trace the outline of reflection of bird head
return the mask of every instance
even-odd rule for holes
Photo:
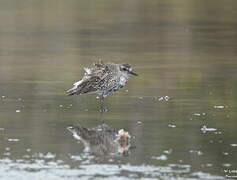
[[[123,153],[129,150],[131,144],[130,143],[131,136],[130,136],[129,132],[127,132],[122,129],[120,131],[119,129],[116,140],[119,144],[118,152],[121,153]]]

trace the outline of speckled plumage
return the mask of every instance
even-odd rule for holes
[[[102,96],[105,97],[110,94],[116,91],[125,86],[128,80],[130,74],[134,75],[138,75],[137,74],[133,72],[131,66],[128,64],[121,64],[109,63],[97,62],[99,63],[95,63],[93,67],[89,68],[84,68],[85,72],[84,76],[81,80],[74,83],[72,88],[68,90],[67,91],[68,95],[79,95],[87,93],[97,93]]]

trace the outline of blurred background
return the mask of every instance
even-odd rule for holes
[[[196,1],[192,0],[147,1],[103,0],[99,1],[57,0],[28,0],[24,1],[10,0],[1,0],[0,5],[0,144],[0,178],[8,179],[17,177],[28,179],[33,177],[62,178],[109,178],[134,179],[146,178],[163,179],[193,178],[200,179],[224,179],[230,176],[237,176],[236,171],[237,147],[237,110],[236,58],[237,52],[237,5],[235,0]],[[88,95],[69,97],[65,95],[65,90],[71,87],[72,83],[80,79],[84,73],[83,67],[88,67],[100,59],[106,62],[130,63],[139,76],[130,78],[127,86],[106,99],[105,103],[109,111],[102,116],[107,124],[116,129],[126,129],[133,137],[132,142],[136,147],[128,157],[119,157],[99,158],[84,154],[82,144],[77,144],[65,127],[72,124],[81,124],[86,127],[95,127],[101,123],[98,100],[95,95]]]

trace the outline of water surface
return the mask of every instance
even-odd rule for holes
[[[91,178],[102,179],[138,179],[142,178],[155,179],[223,179],[236,176],[237,158],[236,112],[237,102],[236,68],[237,26],[235,1],[213,1],[203,2],[180,0],[182,1],[113,1],[103,0],[99,3],[92,1],[15,1],[0,1],[0,142],[0,179],[30,179],[34,178],[61,179],[87,179]],[[67,97],[64,91],[83,75],[83,68],[100,59],[120,63],[131,63],[139,76],[130,79],[126,87],[105,100],[109,111],[102,115],[107,124],[116,129],[126,129],[133,137],[132,142],[136,147],[128,157],[97,157],[83,152],[83,146],[75,141],[65,127],[73,124],[81,124],[86,127],[94,127],[101,123],[98,100],[94,94],[77,97]]]

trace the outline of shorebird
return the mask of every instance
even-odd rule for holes
[[[81,80],[74,83],[72,88],[68,90],[67,89],[67,94],[70,95],[79,95],[89,93],[96,93],[100,95],[102,100],[107,96],[125,86],[127,82],[130,75],[138,76],[136,75],[139,75],[132,71],[132,69],[131,65],[127,64],[121,64],[98,62],[99,63],[94,63],[94,67],[88,68],[84,68],[85,72],[84,76]]]
[[[89,129],[84,127],[78,126],[70,126],[66,128],[72,133],[73,137],[83,143],[84,147],[85,147],[84,152],[89,152],[96,155],[101,155],[118,154],[125,155],[129,152],[130,146],[130,141],[131,137],[130,134],[122,129],[118,131],[110,127],[106,124],[102,124],[94,128]]]

